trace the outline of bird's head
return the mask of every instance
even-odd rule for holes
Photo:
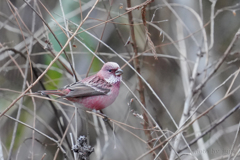
[[[107,64],[106,62],[98,73],[97,75],[107,81],[108,83],[113,84],[117,82],[121,81],[122,76],[120,76],[124,73],[123,72],[120,68],[118,64],[114,62],[107,62]]]

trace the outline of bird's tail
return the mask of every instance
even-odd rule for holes
[[[48,95],[52,95],[65,96],[66,94],[61,90],[43,90],[36,92],[39,93],[44,96]]]

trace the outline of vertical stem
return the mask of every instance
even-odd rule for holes
[[[130,27],[131,38],[132,40],[132,45],[134,52],[135,56],[137,57],[138,53],[137,45],[135,36],[134,27],[133,23],[134,25],[133,19],[132,12],[129,12],[128,15]],[[144,90],[143,83],[140,77],[138,75],[138,89],[140,97],[141,102],[145,107],[145,101]],[[148,118],[146,113],[143,109],[143,117],[144,121],[143,128],[146,129],[148,128]],[[140,69],[139,58],[136,58],[134,60],[134,67],[135,67],[137,72],[140,74]],[[151,140],[152,138],[149,130],[144,130],[145,134],[148,136],[148,140]],[[127,0],[127,7],[130,8],[131,6],[131,0]],[[149,145],[151,146],[150,142]]]
[[[194,65],[191,77],[191,81],[190,82],[187,80],[188,81],[185,85],[184,87],[185,89],[185,95],[186,99],[184,103],[183,113],[182,114],[179,124],[179,129],[183,126],[185,122],[188,117],[189,111],[191,106],[191,102],[194,95],[192,91],[196,80],[197,72],[201,56],[197,55],[195,65]],[[175,151],[178,147],[182,136],[182,133],[180,133],[176,136],[176,140],[174,142],[173,149],[171,151],[169,160],[174,160],[175,158]],[[180,43],[179,45],[181,50],[181,52],[185,52],[182,47],[184,45],[185,47],[185,45]],[[178,30],[181,24],[177,22]],[[186,56],[187,54],[185,53],[181,53]],[[183,36],[183,35],[180,37],[178,38],[182,38]],[[179,37],[179,32],[180,33],[179,31],[178,35]],[[186,72],[185,70],[184,72]],[[188,76],[187,74],[186,76]],[[186,81],[185,79],[184,81]]]
[[[36,121],[36,105],[35,100],[36,99],[32,98],[33,106],[33,126],[35,129]],[[35,29],[36,21],[36,13],[34,12],[33,11],[32,20],[31,32],[34,33]],[[35,136],[35,132],[33,129],[32,134],[32,152],[31,159],[33,160],[34,158],[34,148]],[[32,52],[33,46],[34,45],[33,42],[33,37],[32,35],[30,44],[29,49],[29,56]],[[26,65],[26,68],[25,75],[27,79],[28,72],[27,68],[28,68],[28,58],[26,61],[25,67]],[[30,68],[31,72],[31,84],[32,82],[33,77],[32,72],[32,68]],[[36,2],[37,4],[36,0],[32,1],[34,2],[33,7],[36,8]],[[29,67],[32,67],[31,64]],[[30,65],[31,63],[31,62],[29,63]]]
[[[0,160],[4,160],[4,158],[2,146],[1,137],[0,138]]]

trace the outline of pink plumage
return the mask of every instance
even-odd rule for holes
[[[39,91],[42,95],[57,95],[67,99],[70,101],[76,102],[88,108],[93,109],[99,110],[105,108],[113,103],[119,94],[120,84],[122,77],[123,72],[120,68],[118,64],[114,62],[108,62],[103,65],[103,66],[100,71],[96,74],[92,76],[86,78],[78,82],[73,83],[66,86],[62,89],[57,90],[53,90]]]

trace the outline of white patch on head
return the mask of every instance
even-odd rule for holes
[[[113,84],[117,82],[121,81],[121,76],[119,77],[113,76],[115,75],[110,75],[110,77],[108,78],[104,78],[108,83]]]

